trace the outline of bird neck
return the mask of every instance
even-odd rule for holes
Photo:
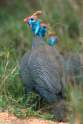
[[[35,36],[33,37],[32,48],[37,47],[41,45],[44,45],[45,43],[43,38],[38,36]]]

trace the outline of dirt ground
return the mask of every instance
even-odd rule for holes
[[[65,123],[61,122],[62,123],[56,122],[45,120],[34,118],[32,118],[20,119],[13,115],[6,112],[2,112],[1,114],[0,112],[0,124],[67,124],[69,123]]]

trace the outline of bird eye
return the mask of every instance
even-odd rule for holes
[[[35,20],[33,19],[35,18],[31,18],[31,21]]]
[[[46,28],[46,26],[43,26],[43,28]]]

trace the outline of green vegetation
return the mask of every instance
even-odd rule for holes
[[[69,2],[69,0],[61,0],[63,1],[58,0],[52,1],[54,0],[44,0],[44,4],[41,0],[36,0],[34,5],[33,6],[34,2],[33,0],[29,1],[25,0],[24,1],[20,0],[16,0],[13,2],[12,0],[8,3],[2,5],[4,6],[0,6],[0,111],[5,111],[7,110],[13,113],[19,117],[34,116],[32,115],[37,116],[48,119],[53,119],[53,116],[49,114],[42,115],[40,110],[43,106],[47,104],[48,103],[40,103],[40,96],[34,93],[31,93],[25,100],[23,85],[19,77],[19,62],[24,53],[31,48],[32,35],[28,27],[23,23],[23,19],[28,15],[32,15],[33,11],[41,9],[43,11],[44,15],[44,19],[48,24],[48,21],[51,27],[57,34],[61,42],[59,48],[60,50],[65,52],[66,51],[81,52],[82,49],[79,42],[80,33],[82,37],[82,32],[80,27],[79,26],[81,22],[79,14],[76,12]],[[76,110],[72,112],[74,113],[78,113],[80,117],[83,115],[83,95],[81,91],[81,88],[71,88],[70,92],[71,90],[71,94],[69,94],[71,101],[72,110]],[[83,82],[80,83],[83,85]],[[79,9],[79,4],[78,7]]]

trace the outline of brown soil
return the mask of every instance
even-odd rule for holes
[[[20,119],[13,115],[6,112],[1,112],[0,115],[0,124],[69,124],[67,123],[62,123],[56,122],[45,120],[34,118],[32,118]]]

